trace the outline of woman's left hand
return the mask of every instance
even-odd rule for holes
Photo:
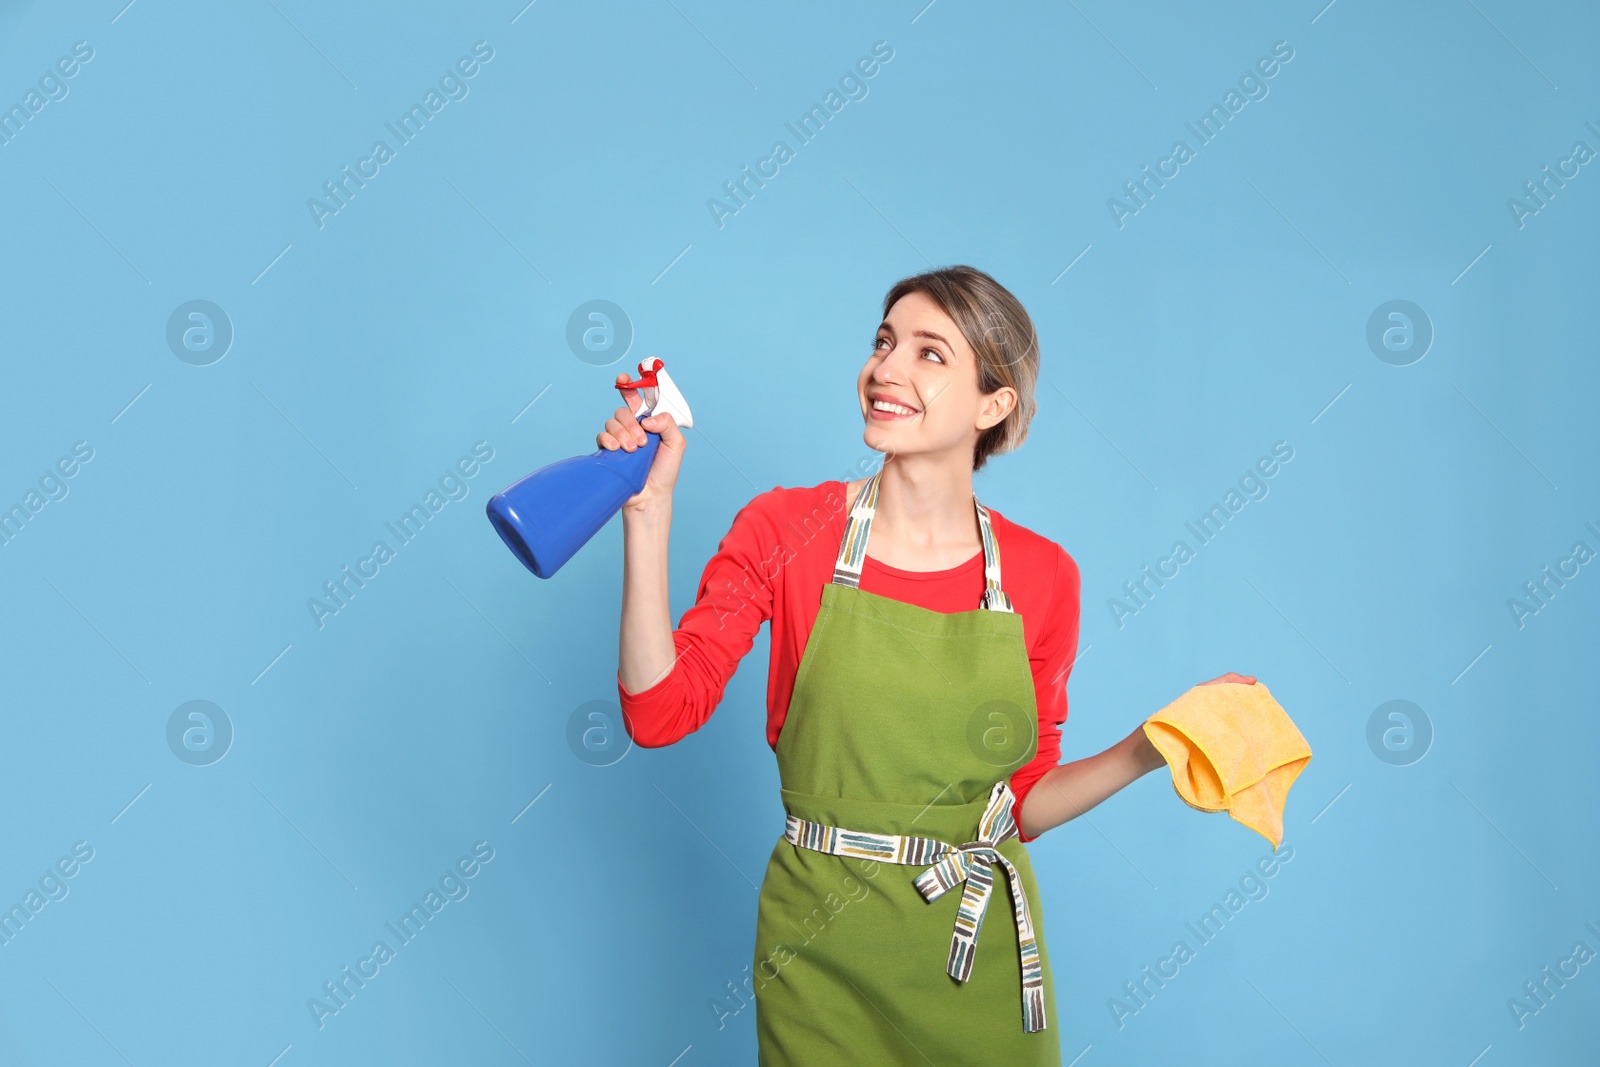
[[[1142,724],[1122,743],[1132,746],[1132,759],[1136,769],[1134,773],[1135,777],[1166,765],[1166,759],[1149,739]],[[1255,684],[1257,680],[1254,676],[1242,675],[1235,672],[1230,672],[1200,684],[1207,685],[1222,683],[1234,683]],[[1118,785],[1114,788],[1120,789],[1123,785]],[[1069,814],[1066,818],[1074,817]]]

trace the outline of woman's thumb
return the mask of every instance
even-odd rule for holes
[[[681,431],[670,414],[664,413],[648,416],[645,420],[645,428],[662,436],[665,441],[681,437]]]

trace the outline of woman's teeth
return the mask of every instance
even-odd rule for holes
[[[873,401],[873,409],[894,413],[908,415],[916,413],[913,409],[881,400]]]

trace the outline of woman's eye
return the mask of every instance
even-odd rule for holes
[[[941,353],[933,349],[926,349],[923,353],[924,356],[929,355],[935,356],[939,362],[944,363],[945,361]]]
[[[876,350],[881,348],[885,345],[889,343],[887,338],[883,337],[878,337],[874,342],[873,348]]]

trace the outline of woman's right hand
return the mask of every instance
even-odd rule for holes
[[[597,434],[597,445],[608,450],[634,451],[646,442],[645,431],[657,433],[662,436],[644,488],[624,502],[623,509],[643,510],[655,502],[670,499],[686,445],[686,439],[670,414],[648,415],[641,424],[634,414],[644,403],[637,389],[625,389],[620,391],[625,402],[605,424],[604,430]],[[627,374],[620,372],[616,379],[619,384],[630,380]]]

